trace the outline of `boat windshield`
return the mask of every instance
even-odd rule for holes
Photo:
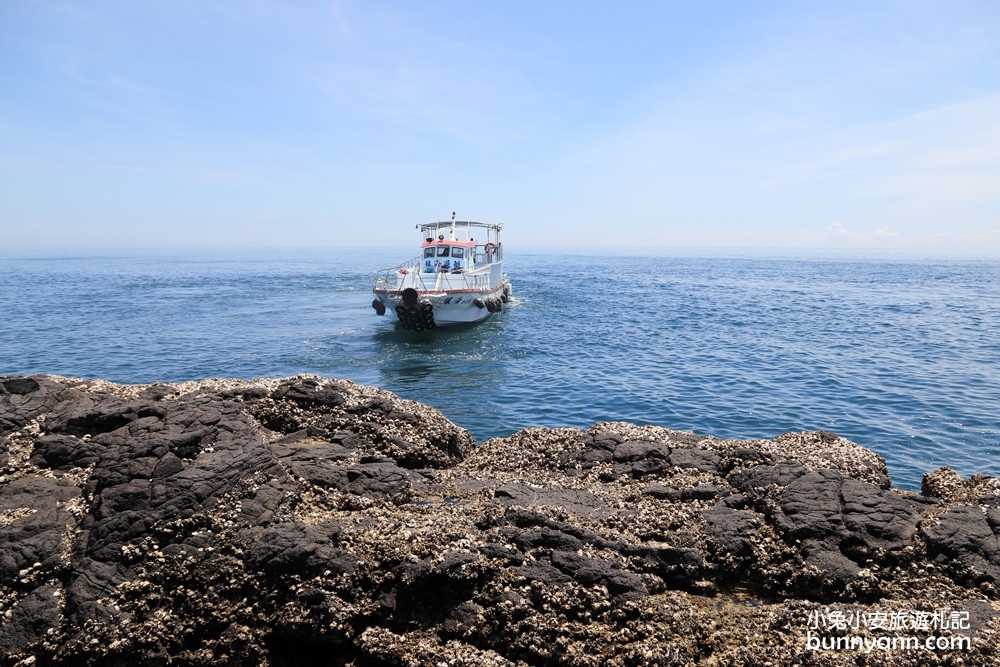
[[[445,246],[441,246],[443,247],[438,247],[437,254],[438,257],[449,257],[449,247]]]
[[[431,247],[429,247],[424,249],[424,256],[425,258],[434,257],[435,255],[435,248]]]

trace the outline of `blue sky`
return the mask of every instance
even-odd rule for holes
[[[413,225],[458,211],[460,217],[507,224],[508,244],[855,248],[1000,255],[1000,4],[993,2],[882,2],[526,3],[22,2],[0,2],[0,247],[177,247],[395,245],[415,242]]]

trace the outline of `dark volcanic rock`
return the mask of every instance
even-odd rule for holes
[[[620,463],[627,463],[651,459],[669,460],[670,450],[668,446],[662,443],[656,442],[625,442],[614,448],[614,461]]]
[[[397,568],[398,582],[395,593],[395,610],[401,621],[409,621],[423,624],[442,620],[463,603],[473,596],[483,574],[477,555],[461,552],[447,552],[438,557],[427,557],[415,563],[405,563]]]
[[[348,466],[304,466],[293,468],[293,472],[312,484],[322,487],[336,489],[344,492],[367,497],[384,496],[393,496],[408,490],[410,485],[410,475],[407,470],[400,468],[390,461],[381,461]]]
[[[732,509],[720,503],[704,514],[706,524],[705,532],[724,554],[744,559],[752,555],[754,542],[758,534],[756,528],[761,522],[761,517],[751,512]]]
[[[693,448],[678,448],[671,451],[669,458],[671,465],[681,468],[692,468],[702,472],[718,472],[720,468],[721,459],[715,452],[708,450]]]
[[[625,545],[622,551],[629,556],[639,571],[646,572],[657,575],[667,587],[679,590],[691,590],[706,572],[706,564],[700,550],[688,548]]]
[[[304,406],[324,406],[339,407],[345,403],[345,396],[342,392],[328,386],[323,386],[316,380],[308,378],[303,380],[284,383],[271,393],[271,397],[276,400],[287,399]]]
[[[13,377],[0,382],[3,386],[4,390],[11,395],[22,396],[36,392],[40,389],[40,385],[35,379],[26,377]]]
[[[780,487],[785,487],[810,471],[802,465],[795,462],[782,462],[775,465],[761,465],[735,471],[729,477],[730,483],[736,488],[743,491],[749,491],[755,488],[764,487],[772,485]]]
[[[0,664],[350,665],[731,665],[854,664],[855,654],[810,655],[803,647],[806,617],[817,610],[954,609],[968,610],[974,646],[960,655],[966,665],[996,664],[1000,576],[1000,481],[980,476],[964,480],[945,468],[927,475],[923,496],[888,490],[884,460],[832,433],[789,433],[767,441],[739,442],[628,424],[598,424],[588,431],[528,429],[474,449],[471,437],[432,409],[373,388],[311,376],[245,383],[225,380],[133,386],[38,376],[0,378]],[[878,655],[879,665],[924,664],[933,653]]]
[[[981,580],[994,584],[1000,583],[1000,506],[986,507],[963,505],[950,508],[939,517],[936,525],[925,526],[923,531],[931,554],[959,561],[968,570],[958,575],[976,581]]]
[[[19,601],[9,610],[9,614],[0,628],[0,646],[7,655],[15,655],[47,638],[48,634],[59,626],[62,620],[59,597],[62,593],[61,587],[57,585],[43,584],[34,589]]]
[[[552,564],[561,571],[570,576],[579,583],[586,586],[603,585],[615,599],[636,599],[645,596],[648,592],[642,580],[638,575],[623,569],[619,563],[607,559],[584,556],[575,552],[555,551],[551,557]]]
[[[357,569],[357,559],[353,555],[334,546],[341,529],[337,522],[313,526],[295,522],[286,522],[271,527],[251,539],[246,555],[246,563],[249,568],[272,574],[288,574],[313,575],[328,571],[340,574],[351,574]]]
[[[652,485],[643,492],[655,498],[674,501],[703,500],[709,500],[730,495],[731,491],[723,486],[711,485],[702,485],[689,487],[682,489],[670,489],[662,485]]]
[[[781,496],[780,509],[774,516],[774,525],[788,543],[801,545],[800,551],[805,561],[833,580],[834,591],[859,575],[864,567],[893,565],[898,562],[902,551],[912,543],[923,511],[928,507],[919,497],[906,498],[872,485],[849,478],[837,470],[825,469],[798,475],[797,469],[775,467],[768,474],[780,480],[794,479],[787,484]],[[835,595],[824,586],[816,589],[819,596]]]
[[[56,409],[65,407],[71,404],[82,407],[90,403],[89,395],[78,391],[73,384],[60,382],[41,376],[26,378],[16,377],[0,377],[0,436],[16,431],[40,416],[52,414]]]
[[[32,579],[58,573],[65,565],[63,561],[64,551],[68,548],[67,533],[75,524],[75,518],[64,509],[67,502],[79,496],[80,490],[68,481],[28,474],[0,487],[0,511],[12,519],[7,524],[0,524],[0,583],[19,584],[26,570]]]
[[[36,438],[31,459],[31,463],[40,468],[47,468],[64,471],[77,467],[85,467],[98,462],[103,445],[88,440],[80,440],[74,436],[60,435],[49,435]]]

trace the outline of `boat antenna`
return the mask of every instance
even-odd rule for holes
[[[456,214],[457,213],[453,212],[451,222],[451,239],[454,240],[455,238],[455,230]]]

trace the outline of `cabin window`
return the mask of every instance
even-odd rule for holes
[[[449,257],[449,247],[445,246],[437,248],[437,257]]]
[[[457,257],[462,258],[465,254],[465,249],[458,247],[452,247],[452,257]]]
[[[436,248],[430,247],[424,249],[424,257],[426,258],[435,256],[435,249]]]

